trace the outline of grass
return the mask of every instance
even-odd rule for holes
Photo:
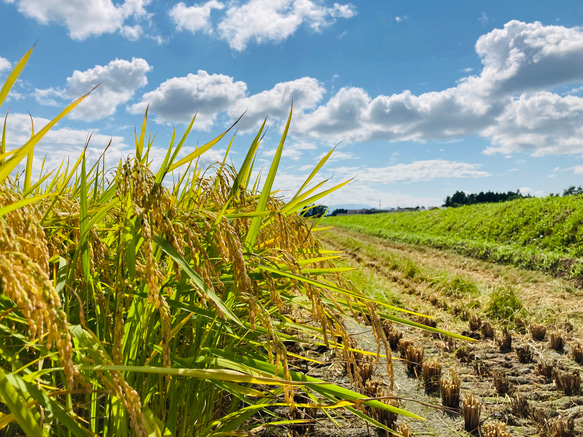
[[[134,153],[109,170],[103,157],[90,164],[83,153],[75,163],[34,178],[31,172],[35,146],[53,126],[87,96],[80,97],[16,150],[6,151],[6,118],[0,145],[0,393],[0,432],[4,435],[54,436],[127,435],[225,436],[251,432],[277,425],[294,425],[294,420],[276,415],[276,407],[283,405],[293,408],[294,391],[303,391],[314,407],[350,412],[377,427],[386,428],[359,410],[361,405],[417,418],[411,413],[375,400],[368,400],[356,391],[298,373],[290,368],[286,343],[328,344],[348,367],[355,357],[342,319],[356,306],[367,313],[380,340],[383,336],[379,317],[400,321],[393,308],[347,285],[341,276],[345,269],[334,264],[335,254],[323,249],[300,212],[343,184],[318,192],[311,184],[330,154],[321,159],[296,195],[286,202],[270,193],[291,119],[291,113],[262,187],[251,177],[256,154],[265,130],[262,125],[239,169],[226,164],[227,158],[207,169],[199,168],[197,159],[226,136],[229,130],[183,157],[179,154],[195,121],[194,117],[182,136],[173,135],[164,161],[158,170],[151,167],[150,153],[154,140],[147,135],[147,113],[136,137]],[[0,91],[1,106],[33,50],[18,63]],[[14,171],[27,158],[23,173],[15,178]],[[175,170],[183,175],[173,183],[167,182]],[[342,345],[329,340],[341,337]],[[391,374],[391,359],[386,369]]]
[[[516,296],[515,292],[511,286],[505,285],[500,287],[495,288],[490,294],[485,308],[485,312],[490,318],[500,320],[512,320],[524,310],[523,305]]]
[[[529,198],[496,204],[482,204],[426,211],[382,214],[327,217],[325,223],[400,242],[425,245],[440,249],[447,249],[483,260],[516,266],[574,278],[580,277],[583,270],[583,225],[583,208],[580,196]]]

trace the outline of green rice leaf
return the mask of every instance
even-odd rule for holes
[[[8,409],[14,416],[20,426],[27,436],[32,437],[41,437],[43,435],[31,410],[27,405],[23,391],[24,387],[20,386],[21,385],[16,386],[11,383],[3,369],[0,366],[0,395],[4,403]]]
[[[174,164],[171,164],[168,171],[172,171],[181,166],[192,161],[197,158],[210,149],[220,141],[235,125],[239,121],[241,117],[235,121],[235,122],[229,129],[216,138],[202,146],[198,148],[194,151]],[[194,120],[190,123],[194,122]]]
[[[8,113],[10,111],[6,111],[3,127],[2,138],[0,141],[0,165],[4,164],[5,158],[4,154],[6,153],[6,129]]]
[[[210,298],[226,317],[230,319],[242,327],[244,327],[243,323],[240,320],[233,312],[207,285],[193,269],[185,259],[165,240],[159,236],[153,236],[155,241],[165,253],[169,255],[182,269],[190,278],[195,285]]]
[[[268,199],[271,193],[271,189],[274,182],[283,150],[284,143],[290,126],[293,109],[293,105],[292,104],[284,131],[278,147],[273,158],[272,163],[256,208],[256,212],[263,212],[266,207]],[[262,217],[255,217],[250,226],[244,244],[247,251],[252,253],[262,222]]]
[[[0,217],[8,213],[30,204],[32,204],[44,198],[54,196],[57,194],[55,193],[47,193],[45,194],[29,198],[25,198],[4,207],[0,209]]]
[[[23,158],[31,152],[38,143],[55,124],[63,118],[70,112],[90,94],[87,93],[70,104],[56,117],[52,120],[37,133],[26,143],[21,147],[17,149],[11,158],[0,166],[0,182],[4,181],[12,171],[20,162]]]
[[[334,148],[328,152],[319,162],[308,177],[300,188],[297,192],[292,198],[290,202],[290,203],[299,196],[302,191],[310,182],[316,175],[332,154],[334,152],[335,148]]]
[[[6,80],[0,92],[0,105],[1,107],[10,90],[16,81],[18,77],[22,71],[28,60],[34,48],[34,45],[20,60],[15,67]]]

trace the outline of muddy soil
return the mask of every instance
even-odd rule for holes
[[[454,370],[461,380],[461,399],[458,409],[444,411],[439,392],[427,394],[423,386],[423,379],[409,372],[407,364],[396,348],[393,353],[395,387],[392,393],[401,398],[401,407],[423,417],[425,421],[399,417],[398,422],[409,424],[412,436],[464,436],[463,400],[472,394],[478,399],[480,407],[480,430],[473,435],[483,435],[484,424],[503,423],[508,434],[492,433],[487,436],[583,436],[583,403],[580,374],[583,369],[583,345],[579,355],[578,343],[583,339],[583,292],[567,282],[537,273],[483,262],[440,251],[389,242],[337,228],[321,237],[326,247],[343,250],[347,255],[346,264],[359,268],[372,277],[380,278],[390,291],[393,301],[408,309],[433,316],[439,328],[473,337],[475,341],[451,340],[446,337],[395,323],[390,329],[402,335],[401,343],[407,340],[424,350],[424,361],[434,359],[442,366],[442,376],[448,378]],[[477,303],[474,313],[462,304],[459,297],[439,294],[426,283],[388,266],[358,248],[358,242],[380,252],[391,251],[410,258],[425,268],[447,269],[479,283],[495,285],[510,282],[525,305],[525,317],[514,320],[487,320]],[[349,414],[346,421],[338,419],[338,427],[330,420],[319,420],[302,428],[288,429],[288,435],[341,436],[363,436],[384,435]],[[322,365],[305,365],[304,370],[312,376],[330,378],[343,385],[349,386],[350,382],[343,365],[335,361],[331,351],[312,351]],[[371,330],[363,317],[360,324],[346,325],[355,341],[364,350],[377,351]],[[388,385],[390,379],[382,359],[374,368],[373,376]],[[327,419],[323,412],[302,413],[304,418]],[[350,237],[352,245],[342,245],[343,237]],[[509,333],[504,337],[503,329]]]

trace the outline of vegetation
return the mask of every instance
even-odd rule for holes
[[[349,211],[346,209],[342,208],[338,208],[334,210],[328,215],[331,216],[335,216],[339,214],[345,214]]]
[[[181,159],[179,154],[195,119],[178,141],[174,134],[162,166],[154,172],[148,162],[153,139],[146,137],[147,113],[135,143],[135,153],[110,171],[102,158],[92,166],[82,154],[73,166],[64,165],[33,180],[32,163],[35,144],[61,119],[87,96],[73,102],[21,147],[7,152],[5,119],[0,152],[0,394],[0,428],[2,435],[55,436],[175,435],[180,436],[240,435],[241,429],[258,431],[273,424],[294,424],[294,420],[279,417],[274,407],[293,407],[294,389],[305,392],[306,408],[323,408],[331,418],[346,410],[380,428],[388,428],[366,415],[361,407],[418,417],[382,401],[366,400],[364,395],[302,374],[291,367],[289,359],[304,360],[294,345],[328,345],[350,370],[359,351],[353,347],[342,320],[356,311],[366,314],[378,342],[386,344],[379,317],[399,322],[392,307],[344,284],[340,274],[347,269],[334,265],[335,254],[323,249],[312,234],[312,225],[298,214],[337,186],[320,194],[307,187],[331,154],[325,155],[297,193],[287,203],[271,195],[271,187],[276,174],[291,115],[261,191],[250,174],[263,131],[262,125],[238,171],[226,164],[227,157],[207,170],[198,168],[196,159],[225,136],[226,132]],[[33,50],[16,65],[0,92],[1,105]],[[24,172],[14,179],[10,176],[26,157]],[[180,169],[182,175],[171,185],[165,177]],[[387,373],[392,376],[391,349],[387,349]],[[431,332],[446,333],[436,328],[424,327]]]
[[[328,209],[328,207],[324,205],[309,205],[305,211],[301,213],[303,217],[310,218],[318,218],[323,217]]]
[[[490,261],[503,263],[578,278],[583,270],[583,203],[580,195],[571,195],[562,197],[526,198],[502,203],[475,205],[426,211],[371,215],[358,215],[325,218],[325,223],[397,241],[428,245],[433,247],[453,250],[459,253]]]
[[[493,192],[489,191],[485,193],[481,192],[477,194],[473,193],[467,194],[462,191],[456,191],[451,197],[447,196],[443,205],[445,207],[458,207],[464,205],[470,205],[484,203],[496,203],[509,201],[521,198],[530,197],[522,195],[519,190],[515,192],[510,191],[506,193],[502,192],[502,193]]]

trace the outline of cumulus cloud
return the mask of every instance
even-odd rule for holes
[[[0,57],[0,72],[7,70],[9,70],[11,67],[11,63],[6,59],[2,57]]]
[[[70,118],[91,121],[97,120],[114,114],[118,106],[127,102],[131,99],[136,90],[146,85],[147,81],[146,75],[151,69],[146,60],[133,57],[131,61],[116,59],[103,66],[99,65],[85,71],[74,71],[73,75],[67,79],[67,89],[56,89],[52,88],[41,90],[35,90],[35,97],[40,104],[55,105],[57,98],[76,98],[88,92],[97,85],[100,85],[71,113]]]
[[[372,97],[362,88],[343,88],[312,112],[296,119],[295,131],[315,138],[331,140],[366,141],[382,139],[392,141],[408,141],[447,140],[477,133],[492,140],[493,144],[486,153],[527,152],[539,156],[551,153],[583,153],[578,125],[583,125],[583,114],[580,110],[580,99],[573,96],[562,97],[551,92],[553,88],[563,84],[583,82],[583,29],[578,27],[545,26],[538,22],[530,23],[511,21],[501,29],[496,29],[480,37],[476,44],[476,52],[480,56],[483,67],[480,73],[463,78],[455,87],[416,95],[407,90],[397,94]]]
[[[334,23],[337,18],[352,18],[356,13],[356,8],[350,4],[343,5],[336,3],[331,7],[321,6],[312,0],[252,0],[240,5],[235,4],[228,8],[224,17],[218,25],[218,32],[221,38],[227,41],[232,49],[243,52],[249,42],[261,43],[274,42],[282,42],[295,33],[302,24],[306,24],[314,31],[318,32]]]
[[[496,29],[480,37],[476,44],[476,52],[480,56],[484,68],[475,86],[480,86],[492,97],[500,97],[535,90],[547,89],[570,82],[583,80],[583,30],[579,27],[568,28],[561,26],[544,26],[540,22],[526,23],[514,20],[507,23],[503,29]]]
[[[482,136],[491,138],[493,144],[485,150],[486,154],[522,152],[528,152],[535,156],[542,156],[550,154],[583,154],[583,98],[576,96],[568,96],[562,97],[556,94],[548,92],[539,92],[534,94],[522,95],[507,105],[494,124],[481,132]]]
[[[247,87],[245,83],[240,81],[235,82],[231,76],[216,74],[210,74],[200,69],[195,75],[191,73],[184,77],[177,77],[164,81],[156,90],[143,94],[142,101],[129,107],[129,111],[133,113],[142,113],[149,104],[151,110],[161,122],[189,122],[194,114],[198,113],[196,124],[197,128],[205,130],[210,128],[218,114],[226,111],[236,102],[245,97]]]
[[[8,3],[16,3],[18,10],[24,15],[34,19],[43,24],[55,23],[67,27],[71,38],[77,40],[83,40],[93,36],[97,36],[107,33],[114,33],[119,31],[124,36],[130,39],[136,38],[141,32],[137,27],[124,27],[127,20],[141,20],[147,18],[149,15],[145,8],[152,0],[127,0],[120,4],[115,4],[110,0],[75,1],[67,0],[12,0]]]
[[[315,78],[305,77],[293,81],[277,83],[272,89],[261,92],[239,100],[228,110],[230,117],[238,117],[245,112],[245,115],[238,125],[238,129],[244,131],[252,130],[266,118],[283,118],[287,116],[291,107],[292,100],[294,107],[294,112],[298,112],[313,109],[322,98],[325,93],[325,89]]]
[[[169,14],[173,22],[177,26],[177,30],[186,30],[195,33],[199,31],[210,33],[212,32],[211,13],[213,9],[221,10],[226,6],[218,0],[210,0],[205,3],[188,7],[182,2],[178,3],[170,10]]]

